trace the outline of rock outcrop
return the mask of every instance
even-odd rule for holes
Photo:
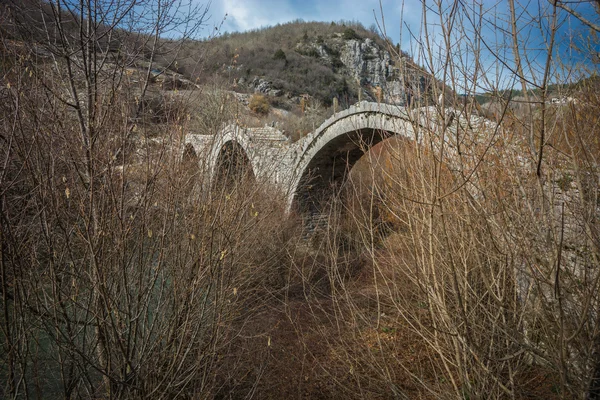
[[[373,92],[381,91],[381,100],[386,103],[402,105],[406,105],[417,99],[422,99],[429,93],[431,81],[430,77],[410,63],[406,58],[401,58],[396,63],[390,53],[369,38],[362,40],[354,39],[345,41],[340,54],[340,59],[352,76],[358,81],[362,87],[372,88]]]
[[[345,66],[355,79],[359,80],[361,85],[384,86],[389,78],[394,75],[394,69],[390,54],[381,48],[368,38],[364,40],[350,40],[346,41],[341,50],[340,59]]]
[[[271,96],[276,97],[283,95],[284,93],[282,90],[274,88],[272,82],[265,79],[259,77],[255,77],[250,81],[243,77],[236,81],[236,84],[240,86],[245,86],[253,90],[254,92]]]
[[[345,39],[343,35],[339,34],[322,42],[298,43],[295,50],[301,54],[319,58],[323,63],[336,68],[338,72],[347,76],[363,90],[363,96],[374,101],[380,100],[387,103],[401,105],[406,105],[418,99],[423,99],[428,95],[432,81],[428,75],[418,68],[408,58],[402,57],[397,60],[383,47],[370,38]]]

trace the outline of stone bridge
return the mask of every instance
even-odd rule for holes
[[[236,125],[228,125],[217,136],[199,135],[187,135],[186,142],[193,146],[196,154],[204,154],[201,158],[213,181],[221,179],[232,171],[250,171],[256,179],[276,186],[287,196],[287,211],[295,210],[303,214],[317,212],[320,203],[328,198],[343,183],[352,167],[370,148],[388,137],[399,135],[418,142],[421,128],[436,128],[430,124],[436,119],[427,114],[436,112],[434,107],[409,110],[403,107],[377,103],[363,102],[335,114],[314,131],[295,143],[291,143],[279,130],[270,127],[258,128],[243,128]]]

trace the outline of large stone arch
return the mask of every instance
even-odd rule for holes
[[[357,107],[352,107],[324,124],[313,133],[306,138],[296,159],[294,175],[290,187],[290,195],[288,201],[288,211],[294,210],[302,214],[311,214],[317,212],[320,205],[330,197],[346,180],[348,173],[357,161],[371,148],[387,138],[399,135],[415,140],[414,125],[410,121],[410,117],[404,108],[370,103],[364,103]]]

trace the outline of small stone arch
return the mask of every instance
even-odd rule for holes
[[[226,186],[230,187],[234,184],[241,183],[243,179],[255,179],[255,171],[254,161],[250,152],[249,138],[244,130],[234,125],[229,125],[222,130],[218,135],[212,136],[210,141],[203,144],[208,150],[205,157],[200,162],[208,173],[210,177],[210,187],[213,189]]]
[[[255,180],[255,175],[250,158],[242,144],[235,140],[228,140],[221,145],[215,159],[215,163],[212,175],[212,184],[213,188],[223,185],[227,187],[231,187],[243,182],[251,181]]]

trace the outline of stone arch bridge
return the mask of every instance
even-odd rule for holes
[[[320,203],[344,182],[350,169],[371,147],[391,136],[401,136],[419,142],[419,131],[433,120],[428,114],[437,112],[432,106],[409,111],[404,107],[377,103],[361,102],[332,116],[314,131],[293,144],[279,130],[270,127],[258,128],[245,128],[235,125],[226,126],[218,135],[187,135],[186,142],[194,147],[195,153],[203,155],[200,160],[210,173],[212,181],[223,179],[223,174],[227,171],[244,169],[251,172],[257,180],[269,182],[280,189],[287,196],[287,211],[295,210],[303,214],[312,214],[317,211]]]

